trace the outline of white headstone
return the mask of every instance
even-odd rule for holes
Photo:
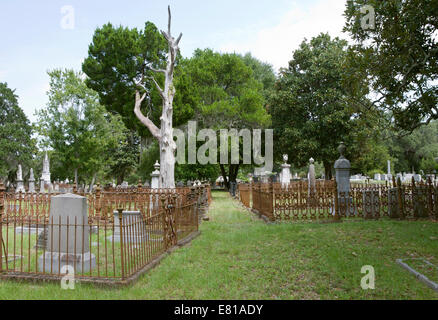
[[[16,191],[17,193],[22,192],[23,192],[24,194],[25,190],[23,182],[22,173],[22,169],[21,165],[18,165],[17,176],[17,186]]]
[[[158,161],[157,160],[154,166],[155,170],[152,172],[151,177],[151,188],[154,189],[159,189],[160,187],[160,165]]]
[[[284,154],[283,157],[284,162],[282,165],[282,170],[280,174],[280,181],[283,188],[287,188],[289,186],[291,178],[290,167],[292,167],[288,164],[287,163],[288,159],[288,155]]]

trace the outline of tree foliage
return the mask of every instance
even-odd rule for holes
[[[374,114],[370,111],[366,116],[357,112],[358,108],[354,101],[359,100],[363,105],[368,102],[361,96],[362,88],[351,88],[344,78],[347,42],[338,38],[331,39],[328,34],[322,34],[308,41],[303,41],[299,48],[295,51],[287,69],[282,69],[270,105],[270,112],[272,116],[275,140],[274,151],[278,160],[282,154],[287,153],[292,163],[299,167],[306,165],[311,157],[324,163],[327,178],[330,178],[334,161],[339,157],[337,147],[341,141],[346,143],[351,160],[355,160],[369,142],[367,138],[373,135]]]
[[[32,129],[29,121],[23,111],[18,105],[17,96],[14,91],[9,88],[6,83],[0,83],[0,178],[7,178],[11,181],[15,181],[15,174],[18,164],[26,165],[31,161],[36,149],[35,141],[32,137]]]
[[[103,106],[99,104],[98,95],[86,86],[81,74],[70,70],[54,70],[49,72],[50,80],[50,89],[48,93],[49,101],[46,107],[37,112],[38,120],[35,126],[41,138],[41,145],[46,148],[50,148],[54,157],[59,163],[59,175],[62,179],[75,176],[75,179],[81,178],[89,183],[89,179],[97,174],[103,174],[107,164],[112,161],[111,155],[107,151],[115,147],[123,138],[124,128],[123,123],[119,117],[108,114]]]
[[[96,30],[89,48],[88,56],[84,61],[82,68],[83,72],[88,76],[86,82],[89,87],[99,93],[100,101],[106,108],[110,112],[121,115],[127,128],[135,132],[142,137],[149,137],[150,133],[138,120],[133,112],[135,100],[136,80],[143,74],[145,75],[144,86],[147,90],[148,95],[142,105],[142,112],[146,115],[155,123],[159,123],[162,110],[162,101],[151,78],[154,74],[159,84],[163,81],[163,77],[152,72],[151,67],[162,68],[165,64],[167,43],[154,24],[150,22],[146,22],[144,30],[132,29],[120,26],[116,27],[109,23]],[[176,92],[174,104],[174,113],[175,125],[183,124],[193,116],[191,89],[188,84],[184,73],[177,64],[175,72],[175,82]]]
[[[264,84],[257,79],[252,68],[247,65],[251,65],[255,68],[263,68],[262,63],[249,56],[245,58],[236,54],[221,54],[209,49],[202,50],[198,49],[190,60],[184,61],[185,72],[194,90],[196,105],[196,118],[200,129],[207,128],[215,130],[219,138],[219,129],[245,129],[264,128],[270,124],[270,118],[265,108]],[[236,181],[241,164],[232,164],[228,165],[220,165],[221,173],[231,181]],[[263,70],[258,73],[261,79],[266,76],[267,71]]]
[[[438,39],[437,35],[438,17],[438,6],[436,0],[348,0],[345,12],[346,20],[346,29],[356,43],[352,48],[349,63],[351,67],[351,83],[358,79],[368,79],[373,95],[374,105],[378,108],[390,110],[398,127],[407,130],[412,130],[422,124],[438,118],[438,88],[436,80],[438,76]],[[375,11],[375,29],[366,29],[362,28],[361,22],[364,17],[360,10],[365,5],[371,6]]]

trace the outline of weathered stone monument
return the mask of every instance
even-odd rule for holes
[[[52,188],[51,185],[50,165],[50,164],[47,152],[45,153],[45,157],[43,161],[43,169],[42,174],[40,180],[40,193],[46,192],[46,185],[48,185],[49,191],[50,192]]]
[[[21,165],[18,165],[17,176],[17,184],[16,193],[21,193],[19,192],[25,193],[25,190],[22,175],[22,169]]]
[[[35,193],[35,179],[33,169],[32,167],[30,170],[29,187],[28,192],[31,193]]]
[[[337,189],[339,210],[339,214],[343,214],[348,215],[350,208],[352,204],[352,200],[350,196],[350,173],[351,165],[350,161],[345,158],[344,154],[346,149],[345,145],[342,141],[338,149],[340,155],[339,159],[334,164],[337,185]]]
[[[151,174],[151,188],[154,189],[159,189],[160,187],[160,165],[158,161],[155,162],[154,169],[155,169]]]
[[[65,194],[51,197],[51,202],[46,249],[45,254],[41,255],[38,260],[38,267],[40,271],[51,273],[59,273],[63,266],[69,265],[74,268],[75,272],[90,272],[96,265],[96,257],[90,252],[89,235],[90,231],[87,213],[88,211],[87,198],[78,195],[70,194]]]
[[[283,159],[284,163],[282,165],[282,170],[280,174],[280,181],[283,189],[284,188],[288,188],[290,184],[291,176],[290,169],[291,165],[287,163],[288,159],[288,155],[286,154],[283,155]]]
[[[308,182],[308,191],[309,195],[314,195],[316,191],[316,181],[315,172],[314,159],[312,158],[310,158],[309,163]]]
[[[389,159],[387,163],[388,165],[387,179],[385,180],[390,181],[392,180],[391,167],[391,162]]]

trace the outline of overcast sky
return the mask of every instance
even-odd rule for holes
[[[184,35],[180,45],[182,54],[189,58],[196,48],[211,48],[223,52],[251,53],[260,60],[270,63],[276,69],[287,66],[293,52],[304,38],[310,38],[322,32],[329,32],[331,36],[348,37],[341,32],[344,22],[343,13],[346,0],[223,0],[219,1],[177,0],[160,1],[156,0],[37,0],[0,0],[0,82],[7,82],[10,88],[15,89],[19,99],[19,103],[31,121],[35,121],[34,110],[43,108],[47,102],[46,92],[49,86],[48,70],[55,68],[72,68],[80,71],[82,61],[87,55],[88,47],[95,29],[108,22],[118,25],[143,28],[146,21],[154,22],[159,29],[165,29],[167,25],[167,4],[171,4],[173,19],[172,31],[175,35],[181,31]],[[61,11],[66,5],[74,9],[74,29],[67,29],[63,27],[72,26],[66,18],[67,13]]]

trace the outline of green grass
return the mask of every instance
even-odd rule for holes
[[[87,284],[77,284],[75,290],[63,291],[58,283],[46,284],[6,281],[0,281],[0,299],[438,299],[438,294],[416,279],[395,262],[399,258],[424,258],[438,265],[438,224],[430,221],[405,222],[401,221],[359,221],[336,224],[298,223],[287,223],[268,225],[243,209],[225,193],[215,192],[209,216],[211,221],[203,223],[200,227],[202,234],[188,246],[177,250],[162,261],[160,265],[143,276],[132,286],[117,288],[100,287]],[[360,269],[365,265],[371,265],[375,268],[376,276],[375,290],[362,290],[360,283],[363,276]]]

